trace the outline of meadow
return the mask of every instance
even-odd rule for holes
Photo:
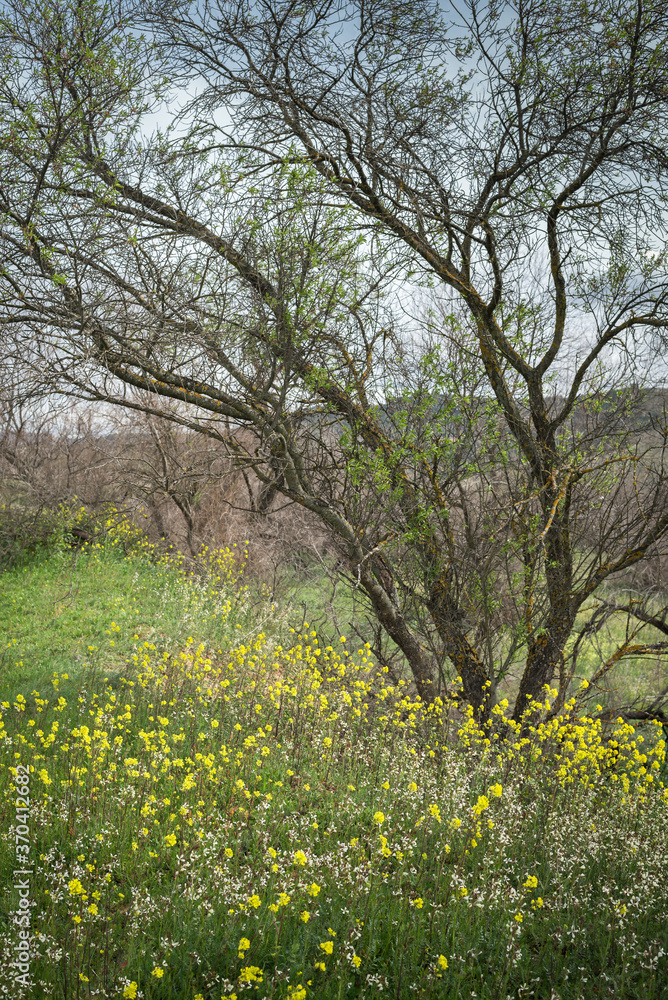
[[[64,542],[37,552],[3,573],[0,811],[0,994],[12,998],[207,1000],[408,997],[564,1000],[599,997],[657,1000],[668,997],[668,777],[661,726],[602,722],[579,712],[574,698],[562,716],[550,718],[550,690],[526,733],[507,720],[500,702],[490,731],[480,731],[458,702],[421,703],[404,682],[393,685],[364,644],[323,632],[243,583],[243,550],[204,551],[195,567],[170,554],[157,558],[139,530],[113,519],[101,539],[75,552]],[[29,982],[20,981],[20,930],[30,925]]]

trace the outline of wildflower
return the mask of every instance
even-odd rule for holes
[[[497,797],[501,797],[502,793],[502,786],[500,783],[496,783],[496,784],[490,787],[490,792],[492,796]]]
[[[225,848],[225,854],[228,858],[232,858],[233,856],[233,851],[232,849],[228,847],[229,848]]]
[[[479,796],[476,804],[473,808],[474,815],[479,816],[483,811],[489,807],[489,799],[484,795]]]
[[[124,1000],[135,1000],[137,995],[138,985],[135,981],[133,981],[126,985],[123,992],[123,996]]]
[[[522,923],[523,919],[523,915],[520,913],[516,913],[514,917],[514,920],[519,923]]]
[[[320,943],[320,947],[326,954],[331,955],[333,951],[333,941],[328,941]]]
[[[177,839],[175,834],[171,833],[171,834],[166,835],[164,839],[167,846],[171,847],[175,845]]]
[[[251,895],[248,900],[249,905],[256,909],[261,906],[261,898],[256,894]]]
[[[248,966],[240,970],[239,979],[240,982],[262,982],[262,970],[256,966]]]
[[[242,937],[239,942],[238,946],[238,950],[239,956],[243,958],[243,954],[250,948],[250,942],[248,938]]]
[[[383,813],[377,810],[373,817],[373,822],[381,826],[385,821],[385,817]]]
[[[533,889],[537,887],[538,881],[536,876],[528,876],[524,883],[523,882],[523,887],[529,889]]]
[[[439,968],[445,971],[448,967],[448,963],[446,957],[441,954],[438,958],[437,963]]]
[[[416,907],[415,908],[419,909],[423,909],[424,902],[422,898],[420,897],[415,898],[417,899],[412,900],[412,905]]]
[[[361,957],[355,954],[354,954],[352,958],[352,962],[355,967],[355,968],[359,968],[361,964]]]
[[[321,891],[321,887],[315,883],[312,883],[308,888],[309,895],[315,898],[319,893]]]
[[[304,865],[308,862],[305,853],[301,850],[295,851],[294,858],[295,862],[300,865]]]
[[[151,976],[157,978],[162,978],[164,975],[164,968],[157,966],[151,971]]]
[[[408,787],[408,789],[411,793],[415,793],[418,791],[418,787],[416,783],[415,782],[411,782]]]
[[[307,911],[302,911],[300,915],[300,919],[305,923],[307,923],[310,918],[310,913]]]
[[[323,972],[327,971],[326,970],[326,966],[324,962],[319,962],[315,963],[315,968],[320,970]]]
[[[437,804],[433,804],[429,806],[428,811],[431,816],[436,819],[437,823],[441,823],[441,817],[438,805]]]

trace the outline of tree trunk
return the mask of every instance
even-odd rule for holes
[[[400,610],[388,594],[385,588],[375,580],[370,567],[366,565],[359,568],[360,583],[370,598],[378,620],[390,637],[402,651],[407,659],[414,678],[418,693],[425,702],[433,702],[435,695],[434,670],[430,659],[409,626]]]

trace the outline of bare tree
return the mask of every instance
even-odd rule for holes
[[[663,8],[595,6],[588,21],[579,5],[476,8],[453,24],[424,3],[163,5],[153,12],[159,47],[144,46],[133,29],[142,11],[114,13],[90,3],[60,2],[46,24],[23,3],[7,3],[2,19],[4,67],[0,195],[5,262],[0,307],[6,344],[40,384],[80,397],[142,411],[216,440],[263,484],[259,509],[279,495],[313,513],[336,537],[353,585],[366,594],[376,620],[405,655],[422,696],[434,696],[438,666],[449,659],[463,682],[464,695],[483,719],[509,660],[524,656],[515,716],[559,673],[562,701],[570,683],[566,661],[579,613],[606,581],[651,557],[667,536],[665,425],[656,420],[640,442],[632,421],[643,395],[631,388],[668,321],[662,201],[667,156],[659,128],[666,105]],[[136,124],[159,90],[165,61],[198,80],[198,95],[178,130],[148,139]],[[420,344],[413,324],[401,330],[382,293],[399,280],[400,295],[431,277],[460,305],[423,322]],[[166,413],[162,399],[186,404]]]
[[[538,629],[532,627],[516,713],[554,677],[582,603],[611,575],[643,559],[666,531],[665,492],[644,480],[649,508],[612,551],[599,547],[584,579],[577,577],[572,532],[573,502],[590,475],[568,430],[578,400],[596,391],[601,365],[614,367],[616,350],[630,369],[639,362],[639,342],[652,333],[660,335],[668,321],[665,240],[667,67],[663,43],[668,25],[663,3],[592,3],[585,13],[578,3],[463,4],[444,9],[424,2],[337,2],[304,6],[290,0],[267,0],[258,4],[220,2],[196,7],[156,5],[158,29],[204,85],[197,101],[202,134],[222,146],[244,143],[271,163],[290,146],[317,169],[329,189],[456,295],[470,316],[488,383],[524,463],[527,494],[539,502],[539,524],[528,557],[532,581],[540,571],[550,610]],[[458,662],[462,676],[484,676],[479,658],[460,627],[461,611],[453,597],[452,566],[446,552],[428,555],[431,565],[430,610],[448,653]],[[557,372],[565,386],[559,401],[550,406],[550,382]],[[222,107],[232,121],[229,128],[211,123]]]

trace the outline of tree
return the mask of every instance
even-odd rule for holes
[[[4,252],[2,314],[7,343],[48,387],[161,415],[156,397],[179,401],[168,419],[218,440],[267,487],[313,512],[337,538],[354,586],[366,593],[376,619],[406,657],[421,695],[433,697],[439,659],[452,661],[478,717],[489,715],[496,681],[512,660],[523,659],[515,717],[559,674],[561,703],[568,692],[578,615],[608,580],[652,556],[667,536],[665,421],[641,429],[631,421],[644,395],[635,389],[668,322],[665,240],[666,15],[660,5],[562,5],[472,6],[450,19],[424,2],[384,3],[156,5],[149,15],[157,47],[141,41],[135,29],[145,12],[128,7],[117,15],[90,2],[56,4],[44,20],[25,4],[7,3],[3,19],[3,131],[0,191]],[[173,131],[148,139],[137,123],[164,95],[168,82],[197,80],[197,94]],[[384,296],[394,282],[400,298],[432,281],[441,310],[401,329]],[[614,655],[663,647],[627,639]]]

